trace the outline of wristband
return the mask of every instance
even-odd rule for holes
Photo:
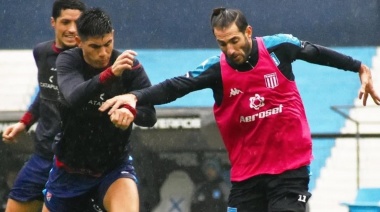
[[[128,104],[124,104],[122,107],[127,109],[132,113],[135,118],[137,114],[137,113],[136,109],[132,107],[132,106]]]
[[[117,77],[113,74],[112,69],[112,67],[108,67],[107,69],[100,73],[99,78],[101,84],[104,84],[108,82],[114,78]]]
[[[33,117],[32,113],[28,112],[27,111],[19,121],[20,122],[26,125],[27,127],[31,125],[32,123]]]

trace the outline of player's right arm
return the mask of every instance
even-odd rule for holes
[[[2,137],[3,142],[6,143],[15,143],[17,142],[16,137],[22,132],[26,129],[26,125],[24,123],[20,122],[17,123],[7,127],[3,132]]]

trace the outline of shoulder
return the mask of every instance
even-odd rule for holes
[[[54,40],[50,40],[48,41],[42,42],[35,45],[34,49],[38,50],[39,49],[43,49],[47,47],[51,49],[52,49],[52,45],[54,44]]]
[[[82,61],[82,51],[80,48],[76,47],[76,48],[69,49],[62,52],[58,55],[56,64],[58,67],[58,65],[63,63],[66,64],[72,63],[76,61]]]
[[[220,67],[220,56],[218,55],[219,56],[214,56],[210,57],[205,60],[193,70],[191,71],[190,72],[193,77],[199,76],[201,74],[206,71],[211,69],[215,69],[216,67]]]
[[[52,40],[48,41],[47,41],[36,44],[33,49],[33,53],[35,56],[39,55],[43,53],[48,53],[49,51],[53,51],[52,45],[53,47],[54,41]]]
[[[80,57],[82,53],[82,50],[80,48],[76,47],[75,48],[69,49],[64,51],[59,54],[59,57],[68,57],[66,56],[73,57]]]
[[[300,47],[301,45],[301,41],[296,37],[290,34],[277,34],[273,35],[267,36],[262,37],[264,43],[267,48],[271,48],[282,44],[289,44],[294,45]]]

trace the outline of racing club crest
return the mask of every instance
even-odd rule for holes
[[[268,74],[264,75],[265,83],[267,88],[271,88],[272,89],[278,86],[279,84],[278,79],[276,73],[270,73],[272,74]]]

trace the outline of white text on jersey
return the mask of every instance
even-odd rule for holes
[[[269,117],[269,116],[277,114],[282,113],[282,110],[283,106],[281,103],[279,106],[271,109],[269,109],[265,111],[260,112],[249,116],[240,116],[240,123],[245,122],[251,122],[255,121],[256,118],[262,119],[263,118]]]

